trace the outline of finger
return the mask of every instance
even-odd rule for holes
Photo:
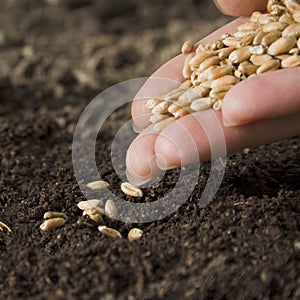
[[[262,11],[266,10],[267,0],[254,0],[250,1],[242,0],[214,0],[214,1],[216,5],[219,9],[221,11],[225,14],[235,16],[250,16],[253,11]]]
[[[140,182],[154,178],[159,175],[160,170],[170,169],[184,165],[200,161],[205,161],[220,156],[224,156],[224,152],[232,153],[246,147],[254,147],[258,145],[294,136],[300,134],[300,114],[265,120],[237,127],[224,127],[221,114],[212,110],[208,110],[186,116],[171,124],[159,135],[148,128],[134,141],[128,150],[126,160],[127,168],[132,177],[139,179]]]
[[[294,136],[300,134],[300,114],[272,119],[258,121],[253,123],[237,127],[224,127],[220,113],[215,113],[211,110],[205,111],[186,116],[171,124],[157,137],[155,145],[155,154],[164,160],[165,165],[163,169],[168,169],[196,162],[199,160],[203,161],[215,158],[221,155],[222,143],[226,143],[227,154],[232,153],[246,147],[254,147],[258,145]],[[220,127],[224,137],[220,136]],[[193,140],[195,146],[192,145],[191,140]],[[196,149],[198,157],[194,154]],[[215,114],[215,119],[211,116]],[[184,142],[188,139],[188,143]]]
[[[154,132],[151,126],[149,126],[133,141],[127,151],[126,160],[126,164],[127,168],[126,171],[127,175],[127,179],[132,183],[137,185],[141,185],[145,181],[149,179],[157,177],[161,172],[157,167],[156,163],[155,144],[158,134],[159,133]]]
[[[146,106],[147,99],[151,97],[160,95],[171,90],[175,87],[175,84],[179,85],[179,83],[184,81],[182,74],[182,70],[184,62],[186,55],[179,55],[169,61],[156,71],[146,82],[136,95],[132,105],[132,109],[131,110],[134,123],[140,128],[143,129],[150,125],[149,119],[150,115],[150,110]],[[217,39],[224,33],[234,33],[239,25],[247,21],[247,18],[239,18],[217,30],[211,34],[200,41],[199,43],[204,44],[208,43]],[[159,79],[165,79],[160,82],[159,83]]]
[[[235,126],[250,123],[259,120],[284,116],[300,113],[300,87],[299,83],[300,67],[285,69],[260,75],[241,82],[237,85],[230,89],[224,98],[222,105],[222,109],[223,121],[226,126]]]

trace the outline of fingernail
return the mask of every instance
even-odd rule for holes
[[[141,133],[142,131],[142,129],[137,125],[135,125],[137,124],[133,122],[132,126],[132,130],[136,133]]]
[[[156,162],[157,166],[160,170],[168,170],[177,168],[177,166],[173,165],[171,166],[167,166],[166,163],[165,159],[161,156],[157,156],[156,158]]]
[[[236,123],[231,121],[231,122],[223,118],[222,121],[224,126],[227,127],[232,127],[240,125]]]
[[[135,177],[132,175],[130,173],[127,169],[126,172],[126,176],[128,181],[132,184],[136,186],[140,186],[145,184],[149,182],[155,178],[151,178],[153,177],[143,179]]]

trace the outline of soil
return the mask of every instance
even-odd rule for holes
[[[83,109],[98,93],[122,81],[150,75],[155,69],[179,52],[182,42],[188,39],[196,41],[231,20],[217,11],[211,1],[80,0],[0,0],[0,141],[1,147],[0,192],[0,220],[9,226],[13,232],[0,231],[0,299],[254,299],[300,299],[300,192],[299,185],[300,157],[299,136],[251,149],[245,149],[228,157],[224,179],[214,199],[208,206],[201,208],[197,205],[209,174],[210,163],[202,164],[196,186],[188,200],[177,210],[162,220],[141,224],[134,224],[105,219],[105,224],[119,230],[124,237],[133,226],[143,228],[144,234],[140,241],[131,243],[126,239],[112,239],[101,234],[96,227],[75,205],[85,199],[74,176],[72,164],[72,143],[74,128]],[[99,171],[119,197],[129,200],[119,190],[120,179],[114,170],[109,156],[113,135],[130,116],[127,106],[118,111],[107,123],[102,132],[103,140],[98,144],[96,158]],[[145,197],[151,201],[172,189],[178,177],[178,170],[168,171],[162,181],[145,190]],[[63,227],[46,232],[40,230],[44,212],[49,210],[63,212],[69,217]]]

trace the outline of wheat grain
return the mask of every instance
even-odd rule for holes
[[[298,55],[292,55],[287,57],[281,61],[281,66],[282,68],[286,68],[295,67],[300,65],[300,56]]]
[[[114,202],[112,202],[114,201],[110,199],[106,201],[105,206],[105,213],[108,217],[113,219],[117,218],[118,214],[118,211],[116,206]]]
[[[103,223],[103,219],[102,217],[105,213],[105,212],[102,208],[96,207],[91,207],[93,208],[85,209],[83,212],[83,216],[87,215],[95,224],[99,225]]]
[[[43,231],[47,231],[49,230],[58,228],[64,225],[65,223],[65,219],[63,218],[51,218],[46,220],[40,225],[40,229]]]
[[[121,189],[126,195],[134,197],[142,197],[143,195],[142,191],[139,187],[135,186],[128,182],[123,182],[121,185]]]
[[[194,49],[194,44],[190,41],[185,41],[183,45],[182,46],[181,51],[184,55],[185,54],[192,52]]]
[[[109,185],[109,183],[105,181],[101,180],[97,180],[99,181],[94,181],[87,184],[86,186],[90,189],[94,190],[103,189],[107,188]]]
[[[158,97],[147,102],[147,106],[156,116],[151,116],[150,120],[154,125],[154,131],[160,131],[177,119],[195,111],[200,111],[210,108],[217,110],[221,109],[223,99],[228,91],[236,84],[242,80],[281,68],[287,68],[299,66],[300,40],[300,2],[295,0],[269,0],[267,4],[268,12],[264,13],[258,12],[253,12],[249,21],[239,26],[234,34],[224,34],[218,39],[208,44],[204,44],[192,47],[192,42],[187,42],[182,46],[183,52],[187,54],[183,68],[183,75],[186,80],[180,87],[164,96]],[[194,53],[189,52],[193,47]]]
[[[102,205],[103,205],[103,201],[100,199],[89,199],[91,200],[82,201],[77,204],[78,208],[82,210],[84,210],[89,209],[94,207],[98,207]]]
[[[133,228],[129,231],[128,235],[128,239],[130,242],[135,241],[136,241],[140,240],[143,234],[143,231],[141,229],[137,228]]]
[[[62,218],[66,219],[67,217],[65,213],[50,211],[47,212],[45,212],[43,217],[45,218],[43,219],[61,218]]]
[[[13,231],[9,228],[9,226],[4,223],[0,221],[0,231],[2,231],[4,227],[8,232],[9,232]]]
[[[112,228],[110,228],[106,226],[98,226],[98,229],[99,231],[107,236],[114,238],[122,238],[122,236],[120,232],[119,231]]]

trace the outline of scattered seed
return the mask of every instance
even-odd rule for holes
[[[233,206],[240,206],[243,205],[241,206],[246,205],[251,205],[251,203],[247,201],[245,202],[240,201],[242,202],[237,202],[233,203]]]
[[[141,197],[143,196],[143,192],[142,191],[139,187],[135,186],[128,182],[123,182],[121,185],[121,189],[126,195],[134,197]]]
[[[99,225],[103,223],[103,220],[102,215],[98,214],[90,214],[89,216],[92,221],[96,224]]]
[[[13,231],[9,228],[9,226],[4,223],[0,221],[0,231],[2,231],[4,227],[8,232],[9,232]]]
[[[68,216],[64,213],[51,211],[47,211],[49,212],[44,213],[44,219],[60,218],[62,218],[66,219],[67,217]]]
[[[40,226],[40,229],[43,231],[49,231],[47,230],[55,229],[61,227],[65,224],[65,219],[63,218],[61,218],[57,217],[59,218],[54,218],[45,220]]]
[[[105,213],[104,210],[98,207],[92,207],[94,208],[90,208],[83,211],[83,216],[88,215],[91,220],[98,225],[102,224],[103,223],[103,219],[102,217],[104,214]]]
[[[98,226],[98,230],[102,233],[110,237],[115,238],[122,238],[122,236],[120,232],[114,229],[110,228],[106,226]]]
[[[109,185],[109,183],[105,181],[101,180],[99,180],[97,181],[91,182],[86,185],[88,188],[93,190],[104,189],[108,187]]]
[[[85,215],[96,214],[100,214],[101,216],[105,215],[105,210],[103,208],[97,207],[90,207],[92,208],[88,208],[84,210],[83,211],[82,215],[85,216]]]
[[[128,239],[130,242],[135,241],[136,241],[140,240],[143,234],[143,231],[141,229],[137,228],[133,228],[129,231],[128,235]]]
[[[116,206],[114,202],[112,202],[114,201],[110,199],[106,201],[105,206],[105,213],[108,217],[112,219],[116,219],[118,215],[117,207]]]
[[[89,199],[91,200],[82,201],[77,204],[78,208],[82,210],[84,210],[89,209],[94,207],[98,207],[102,205],[103,205],[103,201],[100,199]]]

